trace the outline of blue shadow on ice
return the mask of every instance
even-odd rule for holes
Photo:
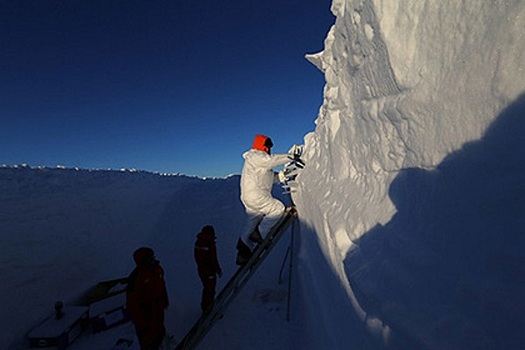
[[[522,96],[502,112],[480,140],[468,144],[445,158],[436,170],[406,169],[399,174],[390,187],[389,194],[397,209],[395,216],[384,226],[376,226],[356,242],[358,249],[351,250],[345,260],[346,272],[360,303],[367,312],[385,321],[395,331],[411,339],[409,344],[397,341],[386,344],[387,348],[458,349],[516,349],[525,347],[525,229],[525,95]]]

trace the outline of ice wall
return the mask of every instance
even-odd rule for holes
[[[434,170],[449,155],[469,142],[479,140],[504,109],[518,99],[525,90],[525,3],[521,1],[384,1],[334,0],[331,8],[337,19],[326,37],[324,51],[306,57],[325,73],[324,101],[317,118],[315,131],[305,137],[305,159],[308,165],[298,179],[298,187],[294,200],[299,209],[304,226],[318,235],[302,240],[319,240],[321,249],[346,288],[355,309],[365,317],[365,312],[355,298],[343,263],[347,253],[356,248],[356,242],[374,227],[386,225],[398,210],[390,196],[392,182],[406,169]],[[306,273],[316,274],[315,267],[309,266]]]

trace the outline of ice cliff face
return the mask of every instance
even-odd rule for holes
[[[386,225],[399,210],[391,198],[392,182],[406,169],[436,170],[448,155],[481,138],[507,107],[523,97],[525,89],[525,3],[521,1],[388,1],[334,0],[331,8],[337,20],[325,38],[325,51],[306,57],[325,73],[324,101],[319,112],[315,131],[305,137],[305,159],[308,165],[298,179],[299,187],[294,197],[305,226],[316,232],[322,251],[352,295],[343,262],[349,252],[356,248],[356,242],[377,225]]]
[[[334,0],[331,8],[337,19],[326,38],[324,51],[307,57],[325,73],[324,101],[319,112],[315,131],[305,137],[305,157],[310,165],[300,177],[301,193],[295,197],[298,204],[315,198],[315,205],[303,205],[303,210],[321,210],[332,226],[327,230],[314,223],[323,236],[334,236],[333,242],[343,251],[349,247],[351,240],[357,238],[374,225],[389,220],[395,211],[387,192],[391,181],[400,170],[411,167],[433,169],[449,154],[469,141],[479,139],[501,110],[519,96],[525,90],[525,4],[520,1],[445,1],[435,2],[405,1],[401,2]]]

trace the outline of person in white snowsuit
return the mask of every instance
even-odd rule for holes
[[[262,135],[256,135],[252,149],[242,154],[245,161],[241,176],[241,200],[245,208],[248,217],[245,229],[236,245],[239,252],[237,264],[242,265],[250,256],[255,244],[263,239],[284,213],[285,207],[283,203],[272,196],[271,192],[273,184],[279,182],[283,182],[287,179],[283,171],[274,172],[273,168],[291,161],[290,154],[271,154],[271,147],[274,145],[269,137]]]

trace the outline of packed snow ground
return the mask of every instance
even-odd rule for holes
[[[0,327],[0,349],[26,348],[25,333],[52,313],[55,301],[61,300],[68,304],[75,304],[78,297],[98,282],[127,276],[135,266],[131,256],[134,250],[142,245],[153,246],[165,270],[170,302],[166,324],[176,340],[180,340],[200,315],[200,299],[201,287],[193,257],[193,246],[196,235],[205,224],[213,224],[218,234],[218,252],[225,276],[219,280],[218,291],[235,271],[235,244],[244,223],[244,210],[239,199],[239,176],[234,176],[224,179],[203,179],[181,176],[164,176],[142,172],[118,171],[95,171],[68,169],[31,168],[27,167],[0,167],[0,212],[0,245],[3,268],[0,273],[0,278],[7,282],[0,286],[0,302],[3,312]],[[287,262],[281,271],[291,235],[281,240],[265,263],[228,310],[224,317],[203,341],[202,348],[213,348],[219,342],[234,348],[264,349],[285,346],[293,338],[294,321],[286,321],[288,286]],[[109,349],[118,337],[133,335],[133,328],[129,324],[95,335],[88,332],[73,344],[70,349]],[[283,190],[277,187],[274,194],[289,204],[289,196],[282,195]],[[296,306],[291,313],[292,319],[299,320]]]
[[[525,170],[525,58],[525,3],[521,1],[381,1],[333,0],[332,10],[338,19],[326,38],[324,51],[308,58],[324,71],[327,82],[315,132],[305,136],[305,171],[298,177],[293,198],[300,214],[292,294],[292,320],[285,321],[284,286],[276,283],[287,246],[283,241],[199,348],[256,349],[281,348],[316,349],[516,349],[525,347],[524,301],[525,289],[524,188]],[[16,345],[30,326],[47,315],[56,299],[71,300],[97,281],[124,276],[132,269],[131,252],[144,243],[155,248],[166,271],[171,301],[167,323],[176,338],[181,337],[199,313],[200,288],[191,254],[194,236],[204,224],[214,224],[219,234],[219,256],[228,277],[234,270],[234,246],[244,215],[238,196],[238,177],[205,180],[185,177],[167,177],[137,172],[96,172],[50,169],[0,169],[0,245],[2,262],[0,296],[3,313],[0,342]],[[124,327],[75,343],[75,349],[106,347]]]

